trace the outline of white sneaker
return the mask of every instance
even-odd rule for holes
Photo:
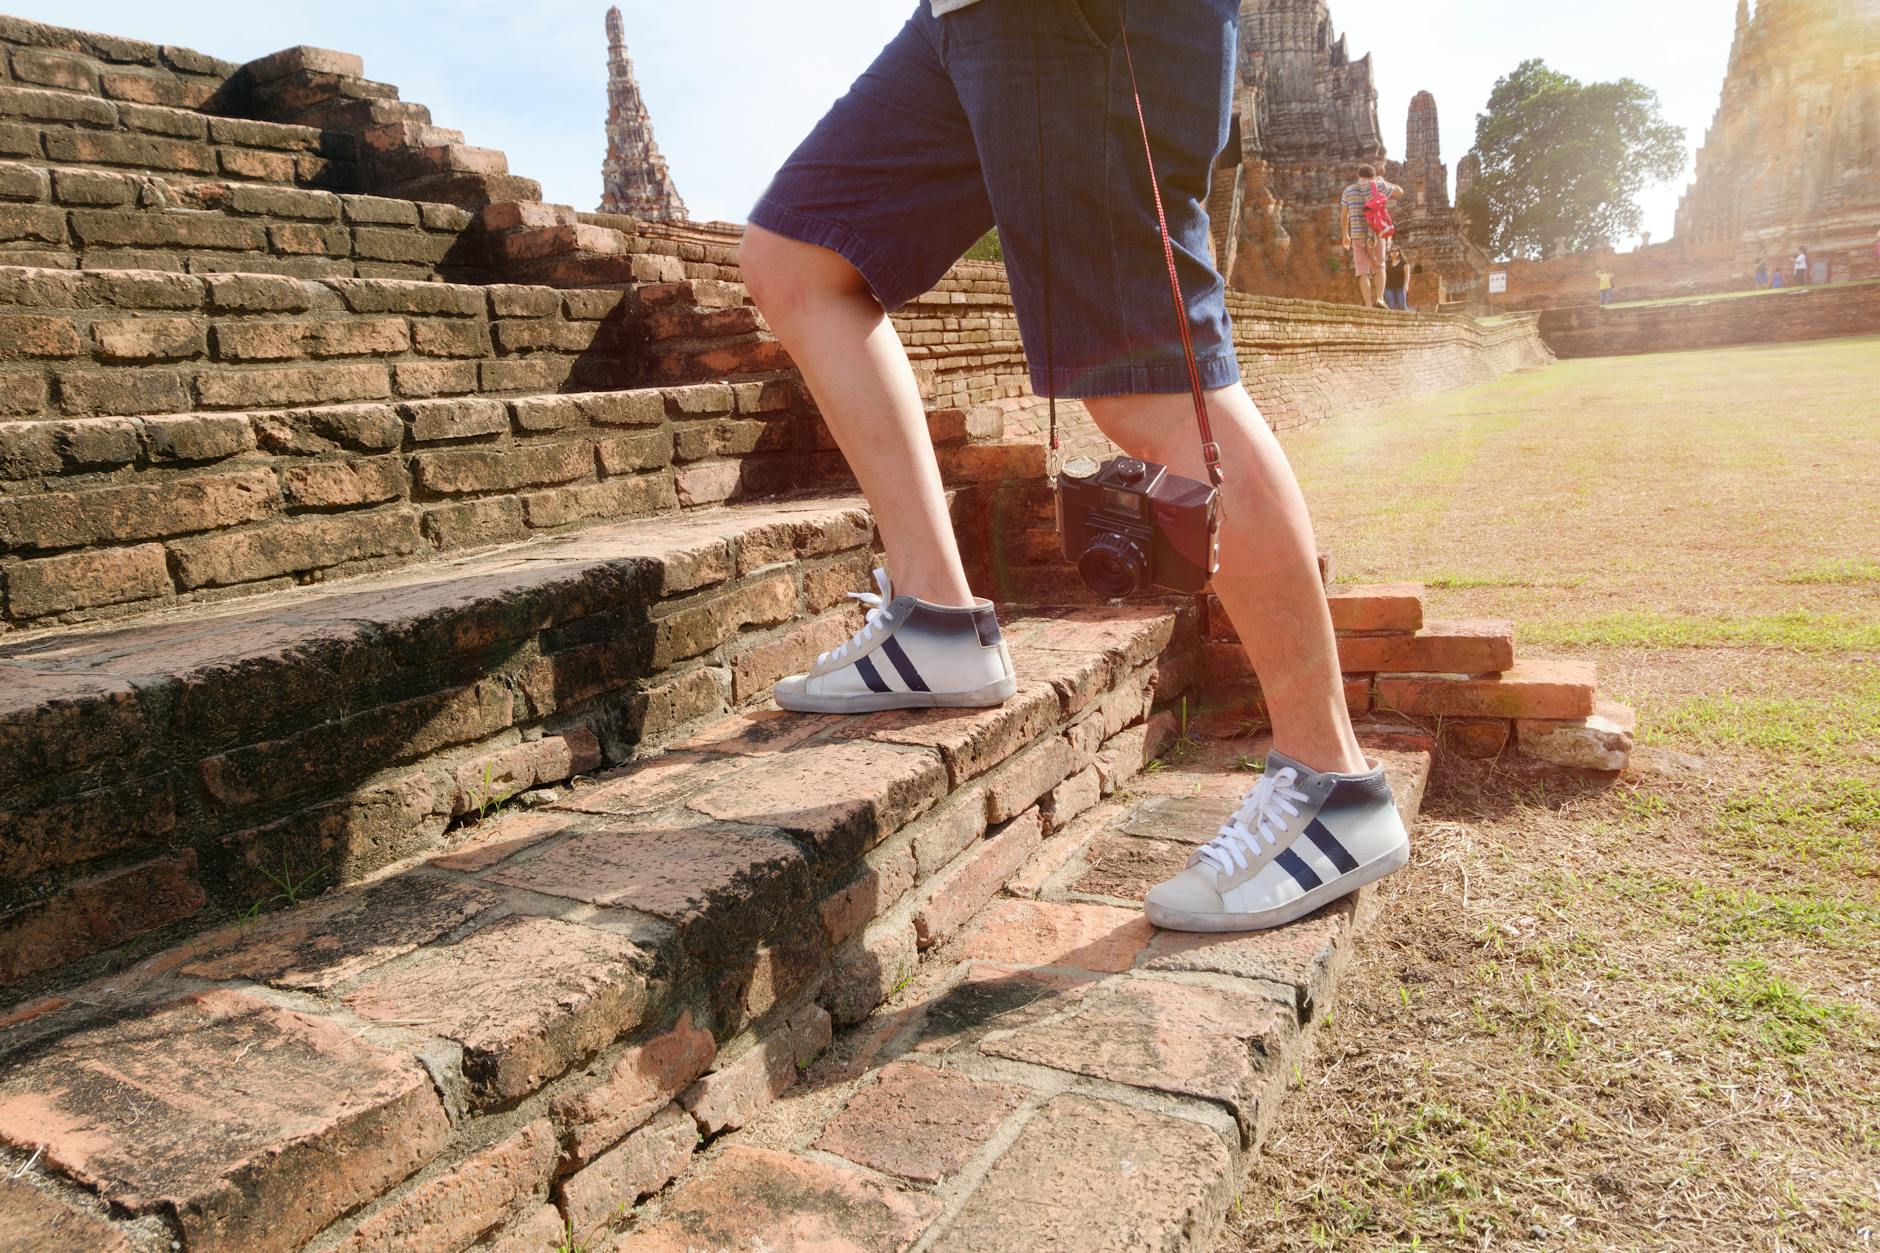
[[[879,592],[849,594],[870,607],[863,627],[842,646],[820,655],[808,673],[784,678],[774,686],[775,701],[784,710],[841,714],[903,708],[991,706],[1001,704],[1017,690],[1013,666],[990,601],[978,600],[969,608],[933,605],[910,596],[894,597],[886,570],[873,571]]]
[[[1268,753],[1263,776],[1216,837],[1196,850],[1184,871],[1146,893],[1145,914],[1158,927],[1187,931],[1239,931],[1274,927],[1295,920],[1405,865],[1410,844],[1381,764],[1360,775],[1312,771],[1278,753]]]

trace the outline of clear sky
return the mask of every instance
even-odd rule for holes
[[[540,179],[547,199],[590,210],[598,204],[605,109],[605,2],[559,0],[192,0],[188,5],[153,5],[147,0],[5,0],[5,11],[24,17],[186,46],[239,62],[300,42],[361,54],[369,75],[399,85],[404,98],[429,105],[438,124],[463,129],[469,142],[507,151],[513,172]],[[741,220],[773,169],[911,11],[908,0],[623,0],[627,40],[663,151],[694,217]],[[1332,16],[1356,55],[1373,55],[1381,121],[1390,155],[1401,156],[1408,99],[1420,89],[1433,91],[1440,107],[1444,157],[1452,169],[1473,138],[1474,119],[1496,77],[1533,55],[1583,80],[1633,76],[1659,92],[1666,116],[1697,146],[1716,106],[1732,31],[1735,0],[1578,0],[1565,4],[1510,3],[1506,0],[1331,0]],[[1681,180],[1648,195],[1646,228],[1659,240],[1669,236]]]

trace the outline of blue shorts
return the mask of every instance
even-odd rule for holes
[[[912,18],[787,160],[750,214],[752,224],[836,252],[855,266],[885,309],[892,311],[934,286],[966,249],[997,224],[1036,393],[1078,397],[1187,391],[1189,385],[1120,34],[1122,0],[984,0],[936,19],[922,0]],[[1212,165],[1226,142],[1235,62],[1237,7],[1233,0],[1178,0],[1137,6],[1130,41],[1203,386],[1226,387],[1239,379],[1221,276],[1212,264],[1206,201]],[[1046,352],[1045,274],[1048,237],[1051,342]]]

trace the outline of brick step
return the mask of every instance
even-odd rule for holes
[[[803,667],[860,625],[848,592],[870,586],[872,524],[857,498],[778,500],[605,525],[397,571],[292,589],[233,604],[197,604],[123,625],[32,631],[0,639],[0,986],[109,952],[144,931],[184,930],[228,916],[301,880],[297,895],[356,879],[438,843],[451,825],[503,798],[651,750],[698,721],[765,698],[774,679]],[[288,546],[275,537],[242,544],[236,531],[178,550],[179,565],[273,559]]]
[[[239,273],[191,275],[132,270],[78,271],[0,266],[0,351],[17,360],[0,374],[0,419],[174,413],[477,394],[499,395],[631,385],[641,380],[634,294],[613,290],[558,293],[550,289],[339,277],[318,279]]]
[[[0,422],[0,574],[9,592],[3,623],[28,630],[315,582],[550,533],[826,485],[848,489],[854,483],[796,380],[777,378],[743,383],[528,395],[441,397],[227,413]],[[301,334],[326,343],[327,329],[403,334],[406,318],[386,317],[299,322],[217,323],[213,334]],[[606,336],[606,324],[550,316],[495,321],[499,341],[522,334]],[[560,309],[561,294],[538,289],[487,289],[498,307]],[[146,328],[169,319],[111,322],[113,328]]]
[[[212,102],[238,67],[233,63],[175,45],[160,45],[123,37],[41,24],[11,17],[0,19],[0,45],[7,57],[7,78],[22,86],[70,92],[123,102],[197,109]]]
[[[555,1248],[565,1219],[589,1225],[683,1169],[699,1139],[754,1118],[829,1038],[832,1022],[863,1019],[912,967],[920,942],[937,943],[1074,812],[1139,769],[1153,734],[1149,708],[1172,680],[1159,660],[1193,650],[1194,618],[1183,609],[1046,612],[1007,623],[1023,685],[1002,708],[835,718],[751,712],[705,727],[646,764],[602,776],[540,809],[495,814],[447,850],[431,850],[360,886],[186,943],[112,977],[21,1006],[0,1025],[0,1140],[9,1168],[0,1198],[0,1244],[48,1230],[81,1233],[93,1248],[133,1235],[192,1249],[452,1249],[514,1237],[514,1247]],[[761,538],[717,545],[721,567]],[[790,526],[761,533],[782,545]]]
[[[1279,930],[1197,936],[1154,930],[1140,914],[1141,893],[1178,869],[1230,814],[1252,779],[1235,758],[1263,752],[1260,742],[1202,740],[1108,799],[1061,785],[1043,833],[984,877],[961,872],[938,893],[960,922],[871,1017],[841,1034],[754,1118],[749,1111],[696,1162],[651,1151],[661,1129],[641,1130],[613,1155],[638,1169],[615,1171],[603,1196],[565,1187],[563,1212],[597,1249],[772,1247],[813,1232],[831,1247],[967,1251],[1210,1248],[1331,998],[1357,931],[1376,910],[1371,889]],[[1414,826],[1430,764],[1429,751],[1367,745],[1386,764],[1405,823]],[[716,1066],[692,1091],[695,1116],[746,1061]],[[806,1051],[824,1042],[777,1036],[774,1049]],[[964,903],[950,899],[954,883],[971,888]]]
[[[193,110],[73,92],[0,84],[0,155],[19,162],[135,171],[174,179],[207,178],[339,191],[363,191],[359,145],[351,135],[309,127],[204,114]]]
[[[164,178],[127,172],[0,161],[0,253],[0,264],[91,270],[112,269],[286,274],[308,279],[332,276],[481,282],[486,278],[483,241],[469,212],[450,205],[213,179]]]

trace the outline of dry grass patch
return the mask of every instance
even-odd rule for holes
[[[1344,578],[1428,581],[1432,616],[1510,616],[1521,652],[1596,658],[1606,693],[1639,707],[1642,746],[1633,771],[1608,787],[1506,761],[1439,760],[1411,866],[1383,886],[1383,908],[1340,992],[1315,1065],[1303,1073],[1247,1189],[1226,1248],[1860,1249],[1880,1238],[1880,619],[1871,554],[1880,550],[1880,425],[1868,420],[1875,339],[1572,363],[1287,437]],[[1397,508],[1396,465],[1428,464],[1431,444],[1464,450],[1433,505]]]

